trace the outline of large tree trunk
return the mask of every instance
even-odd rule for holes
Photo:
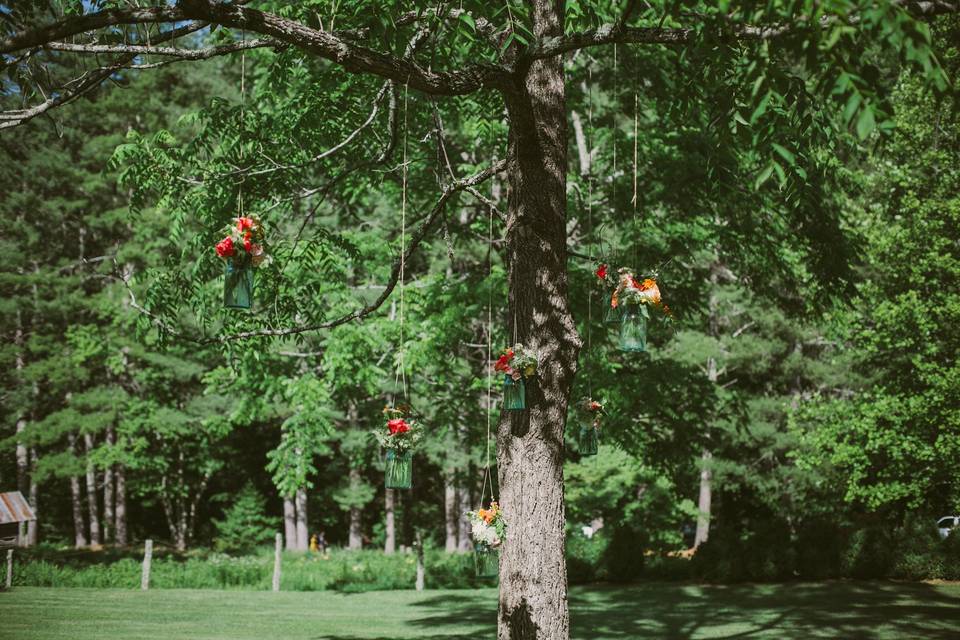
[[[296,507],[293,499],[284,496],[283,501],[284,529],[285,535],[285,546],[286,550],[291,551],[298,549],[298,541],[296,525]]]
[[[523,81],[505,95],[509,118],[507,244],[509,269],[510,336],[539,353],[538,379],[526,388],[526,411],[503,411],[498,428],[498,453],[500,500],[509,528],[501,553],[498,634],[499,640],[565,640],[570,637],[564,540],[563,437],[568,403],[580,342],[568,305],[566,230],[566,206],[567,130],[562,59],[558,57],[533,62]],[[533,30],[538,39],[563,35],[563,3],[546,0],[532,1]]]
[[[353,550],[357,550],[362,548],[362,508],[358,505],[351,505],[349,513],[348,549]],[[362,481],[360,470],[354,466],[351,466],[349,472],[349,482],[351,487],[357,487]]]
[[[115,544],[118,546],[126,546],[128,542],[127,517],[126,488],[125,467],[121,464],[115,466],[115,491],[116,497],[115,520]]]
[[[395,501],[396,495],[395,489],[385,489],[385,541],[384,550],[385,554],[394,554],[396,547]]]
[[[456,469],[447,469],[444,475],[444,502],[445,524],[445,550],[448,552],[456,552],[458,548],[458,529],[459,513],[457,507]]]
[[[91,458],[95,446],[92,434],[88,433],[84,435],[84,439],[87,456],[86,477],[86,484],[88,505],[90,540],[90,545],[96,547],[102,545],[97,490],[96,471]]]
[[[85,523],[82,503],[81,486],[78,476],[74,475],[70,477],[72,511],[75,533],[75,547],[79,549],[88,546]],[[75,435],[71,433],[68,436],[68,450],[73,457],[76,457],[77,448]]]
[[[300,487],[296,493],[296,520],[297,542],[297,549],[303,551],[308,550],[309,541],[308,520],[308,510],[307,506],[308,496],[307,491],[305,487]]]
[[[112,467],[108,466],[104,471],[103,480],[103,501],[104,511],[103,542],[106,544],[110,542],[115,517],[114,486],[114,473]],[[108,426],[106,433],[106,442],[109,447],[113,447],[115,443],[115,433],[112,426]]]

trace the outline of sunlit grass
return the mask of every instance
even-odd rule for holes
[[[6,640],[100,640],[104,639],[243,640],[282,638],[286,640],[326,640],[477,639],[493,637],[496,618],[496,589],[373,592],[353,594],[155,589],[145,593],[129,590],[19,588],[0,594],[0,636]],[[645,638],[867,638],[883,640],[906,638],[960,638],[960,586],[877,582],[838,582],[764,585],[710,586],[670,583],[643,584],[626,587],[598,586],[574,588],[571,592],[572,638],[602,640]]]

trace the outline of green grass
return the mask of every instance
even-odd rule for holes
[[[0,594],[0,638],[7,640],[258,640],[262,639],[315,640],[485,639],[493,637],[497,596],[495,589],[414,592],[397,591],[348,594],[329,592],[266,592],[190,590],[155,590],[145,593],[128,590],[21,588]],[[571,595],[572,638],[587,640],[694,638],[806,639],[811,638],[867,638],[877,640],[909,638],[943,639],[960,637],[960,585],[875,582],[842,582],[763,585],[705,586],[670,583],[651,583],[626,587],[598,586],[573,588]]]

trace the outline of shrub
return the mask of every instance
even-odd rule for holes
[[[224,519],[213,522],[218,533],[214,542],[216,551],[238,554],[246,554],[273,539],[278,523],[265,515],[265,501],[249,481],[238,494],[235,503],[226,511]]]

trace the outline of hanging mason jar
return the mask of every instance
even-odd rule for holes
[[[225,274],[223,303],[225,308],[242,309],[250,309],[253,297],[254,283],[254,271],[250,263],[240,266],[232,259],[228,259],[225,263]]]
[[[522,377],[515,381],[510,375],[505,375],[504,382],[504,408],[507,410],[523,410],[526,408],[525,395],[525,379]]]
[[[599,429],[589,424],[585,424],[580,427],[578,438],[578,447],[579,453],[583,456],[588,456],[597,455],[598,451],[599,437]]]
[[[412,485],[412,451],[409,450],[399,451],[395,449],[387,449],[386,455],[385,476],[385,486],[389,489],[410,489]]]
[[[645,352],[647,340],[647,317],[643,310],[632,304],[628,309],[625,310],[621,324],[619,336],[619,344],[620,350],[628,352]]]
[[[499,554],[498,550],[485,544],[474,543],[474,556],[476,576],[479,578],[494,578],[498,576],[499,566]]]

